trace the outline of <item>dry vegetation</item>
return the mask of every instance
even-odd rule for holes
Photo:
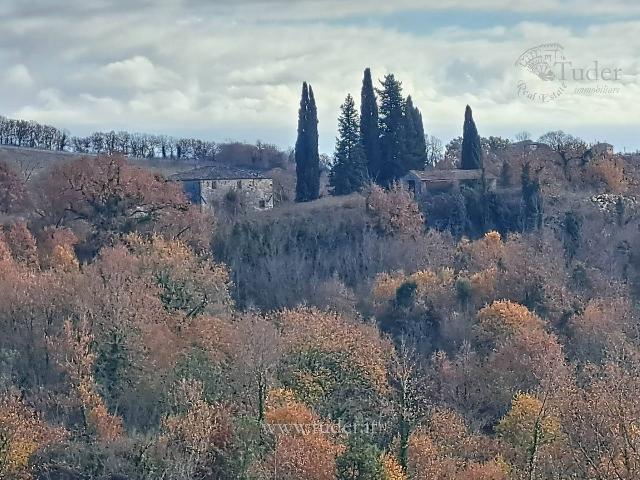
[[[166,479],[379,480],[636,479],[640,474],[640,337],[638,327],[638,220],[631,201],[637,190],[634,174],[620,158],[563,164],[554,154],[543,167],[562,175],[555,181],[540,170],[547,197],[541,230],[483,231],[468,238],[451,229],[436,230],[406,190],[372,188],[360,194],[297,205],[287,204],[264,214],[250,213],[215,221],[187,203],[178,186],[117,156],[78,158],[46,166],[46,175],[26,175],[17,162],[0,162],[0,211],[4,215],[0,247],[0,479]],[[514,161],[510,179],[515,185],[523,167]]]

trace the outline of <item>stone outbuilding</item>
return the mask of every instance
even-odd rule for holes
[[[606,143],[596,143],[587,150],[583,156],[583,161],[586,163],[592,160],[596,160],[604,158],[611,158],[614,154],[614,148],[612,144]]]
[[[256,210],[265,210],[273,208],[273,180],[260,171],[219,164],[205,166],[172,175],[169,180],[182,182],[184,191],[192,203],[200,205],[203,210],[213,210],[216,203],[221,202],[233,195],[243,195],[247,206]]]
[[[522,141],[511,143],[507,146],[508,150],[514,153],[533,152],[551,152],[552,148],[547,144],[530,140],[522,140]]]
[[[416,197],[422,196],[429,192],[438,192],[459,189],[461,185],[472,185],[482,181],[483,177],[483,171],[479,169],[475,170],[449,169],[450,170],[429,169],[431,170],[411,170],[399,180],[406,188],[415,193]],[[485,173],[484,180],[488,190],[495,190],[497,186],[497,178],[489,174]]]

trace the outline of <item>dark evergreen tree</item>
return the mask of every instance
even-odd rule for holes
[[[402,86],[400,81],[396,80],[394,74],[388,74],[381,83],[382,88],[377,90],[380,100],[379,120],[381,149],[382,157],[381,168],[377,178],[380,184],[387,186],[406,173],[407,169],[405,164],[406,142],[405,102],[402,95]]]
[[[543,199],[540,184],[538,179],[532,177],[529,163],[527,162],[523,167],[521,179],[522,187],[522,227],[523,231],[528,231],[541,228],[543,220]]]
[[[367,182],[367,166],[363,147],[360,141],[358,114],[353,97],[349,94],[341,108],[341,112],[338,122],[338,136],[336,140],[336,146],[333,165],[330,174],[330,183],[333,195],[345,195],[361,189]]]
[[[563,244],[565,252],[565,257],[568,264],[573,260],[580,246],[581,242],[582,219],[579,214],[571,210],[566,212],[563,227],[564,227]]]
[[[361,93],[360,137],[363,147],[368,169],[369,177],[377,181],[381,168],[380,133],[379,128],[379,119],[377,101],[372,81],[370,69],[365,69]]]
[[[468,104],[465,111],[465,119],[463,129],[463,137],[461,153],[461,169],[482,169],[483,165],[482,150],[480,138],[474,121],[472,115],[472,111]]]
[[[337,478],[340,480],[381,480],[385,477],[382,463],[380,459],[380,452],[376,446],[360,435],[354,434],[349,438],[347,448],[337,459],[336,463],[337,471]]]
[[[426,142],[422,117],[418,108],[414,106],[411,96],[408,95],[405,106],[406,151],[403,167],[407,170],[424,170],[427,161]]]
[[[319,180],[320,174],[318,144],[318,127],[317,110],[314,96],[312,88],[305,81],[303,84],[298,123],[298,133],[295,150],[296,174],[297,178],[296,189],[296,201],[301,202],[316,200],[319,196]]]

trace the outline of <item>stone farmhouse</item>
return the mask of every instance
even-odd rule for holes
[[[430,169],[428,170],[410,170],[405,176],[400,179],[401,184],[414,193],[417,198],[424,196],[428,191],[432,193],[457,189],[462,185],[470,185],[482,181],[483,177],[483,171],[479,169],[475,170],[449,169]],[[485,172],[484,180],[488,190],[495,190],[497,186],[497,178]]]
[[[214,210],[216,204],[222,202],[231,195],[243,195],[246,205],[257,210],[265,210],[273,208],[273,180],[259,171],[224,165],[209,165],[172,175],[169,180],[182,182],[184,191],[192,203],[200,205],[203,210]]]

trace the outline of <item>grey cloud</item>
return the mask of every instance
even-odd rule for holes
[[[7,67],[0,77],[0,88],[13,94],[0,96],[0,114],[16,115],[48,122],[82,132],[90,128],[205,133],[207,138],[235,136],[251,139],[290,141],[294,134],[300,82],[312,81],[319,103],[323,148],[329,151],[334,137],[337,108],[348,91],[357,96],[363,67],[370,66],[377,77],[394,70],[422,109],[429,131],[441,129],[448,137],[457,134],[464,104],[474,103],[484,131],[517,130],[519,124],[533,130],[548,119],[549,111],[515,100],[512,69],[517,54],[540,41],[559,40],[579,58],[582,51],[617,58],[630,70],[627,84],[637,86],[637,63],[640,35],[621,36],[619,31],[640,32],[640,21],[629,17],[622,22],[598,21],[583,33],[541,23],[524,22],[483,30],[444,26],[431,34],[418,36],[377,27],[343,27],[321,21],[332,16],[373,12],[380,5],[362,0],[245,1],[219,0],[79,1],[54,2],[42,0],[8,0],[8,13],[0,13],[0,58]],[[506,0],[480,0],[476,2],[399,0],[387,9],[452,9],[472,5],[477,9],[521,8]],[[575,14],[598,16],[599,2],[546,0],[531,8],[554,13],[572,5],[581,7]],[[598,103],[585,104],[575,101],[556,111],[559,121],[573,121],[577,111],[590,111],[590,118],[598,118]],[[620,0],[607,4],[613,13],[627,7],[630,16],[639,6]],[[622,100],[605,99],[610,108],[618,108]],[[22,78],[21,90],[14,86]],[[300,24],[288,20],[305,19]]]

